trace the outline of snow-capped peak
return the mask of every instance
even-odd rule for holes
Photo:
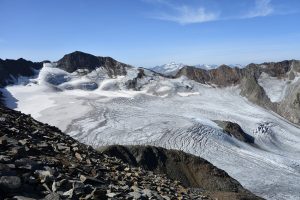
[[[170,63],[159,66],[157,66],[150,69],[152,70],[159,73],[166,75],[175,75],[179,70],[185,66],[187,65],[180,63],[170,62]]]

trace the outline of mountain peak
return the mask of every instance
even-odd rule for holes
[[[78,51],[76,51],[69,54],[67,54],[61,59],[56,63],[58,63],[57,67],[62,69],[68,72],[73,72],[77,70],[78,69],[84,68],[87,69],[94,69],[97,67],[99,67],[99,61],[97,57],[93,55],[85,53]]]
[[[166,75],[175,75],[179,70],[185,66],[186,66],[185,64],[173,62],[172,62],[162,65],[151,68],[151,70],[152,70],[159,73]]]
[[[59,68],[71,73],[79,69],[85,69],[91,71],[96,69],[97,68],[101,67],[105,68],[108,72],[108,76],[125,75],[126,73],[126,67],[129,67],[129,65],[124,64],[117,61],[112,58],[108,57],[103,57],[97,56],[83,52],[79,51],[74,51],[73,53],[67,54],[57,62],[57,68]]]

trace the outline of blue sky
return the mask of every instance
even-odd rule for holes
[[[104,0],[0,0],[0,59],[21,57],[37,61],[48,59],[55,61],[67,53],[78,50],[101,56],[109,56],[126,63],[138,66],[149,67],[174,61],[192,65],[197,64],[247,64],[253,62],[258,63],[266,61],[277,61],[287,59],[300,59],[300,0],[294,0]]]

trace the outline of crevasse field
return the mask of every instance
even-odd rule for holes
[[[251,103],[245,98],[240,96],[238,87],[217,88],[200,84],[182,77],[177,79],[169,79],[158,76],[146,70],[146,76],[138,82],[139,91],[128,90],[125,86],[126,81],[137,76],[137,68],[129,69],[127,75],[108,79],[105,70],[100,68],[90,73],[79,71],[72,74],[48,66],[43,68],[35,78],[25,81],[21,84],[7,87],[5,92],[7,106],[31,115],[38,120],[54,125],[80,141],[95,147],[110,144],[147,144],[182,150],[203,157],[218,167],[224,170],[231,176],[236,179],[246,188],[258,195],[270,199],[300,199],[300,128],[290,123],[276,114]],[[255,138],[255,145],[249,145],[225,134],[217,124],[215,120],[224,120],[238,123],[244,131]],[[260,82],[274,102],[280,99],[282,90],[273,87],[272,83],[278,81],[267,77],[261,77]],[[280,88],[284,87],[284,83],[280,83]]]

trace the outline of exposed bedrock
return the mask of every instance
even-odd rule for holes
[[[104,67],[107,71],[109,76],[111,77],[119,75],[126,75],[126,68],[132,67],[128,65],[117,61],[110,57],[99,57],[89,54],[78,51],[65,55],[61,60],[57,61],[57,67],[71,73],[79,69],[86,69],[90,71],[94,70],[99,67]]]
[[[262,199],[252,194],[241,186],[236,180],[232,178],[224,171],[219,169],[204,159],[178,150],[168,150],[160,147],[146,146],[124,146],[114,145],[114,146],[101,147],[100,151],[107,155],[116,157],[129,164],[132,166],[139,167],[159,173],[166,174],[168,178],[181,181],[184,186],[194,188],[200,188],[209,192],[211,196],[220,199]]]
[[[241,128],[239,124],[228,121],[216,121],[217,124],[221,127],[222,127],[224,132],[233,137],[234,137],[239,140],[246,143],[250,143],[250,144],[254,143],[254,137],[251,136],[244,132],[242,128]]]
[[[33,76],[36,74],[36,70],[38,70],[42,68],[43,64],[42,62],[34,62],[28,61],[22,58],[21,58],[17,60],[12,60],[8,59],[4,60],[0,59],[0,87],[4,87],[10,84],[11,84],[15,83],[18,78],[22,76],[29,77]]]
[[[270,109],[294,123],[299,124],[300,122],[299,95],[300,91],[299,84],[298,83],[288,87],[284,97],[280,102],[272,102],[264,89],[258,82],[259,77],[264,73],[271,77],[275,77],[279,80],[283,80],[288,79],[290,82],[294,80],[300,71],[300,61],[292,60],[275,63],[274,62],[259,64],[250,64],[244,68],[233,68],[223,65],[215,69],[209,70],[201,69],[194,67],[186,66],[179,70],[175,77],[185,76],[192,80],[196,81],[203,84],[209,84],[218,87],[223,87],[239,85],[241,90],[241,95],[246,97],[249,101],[265,108]]]

